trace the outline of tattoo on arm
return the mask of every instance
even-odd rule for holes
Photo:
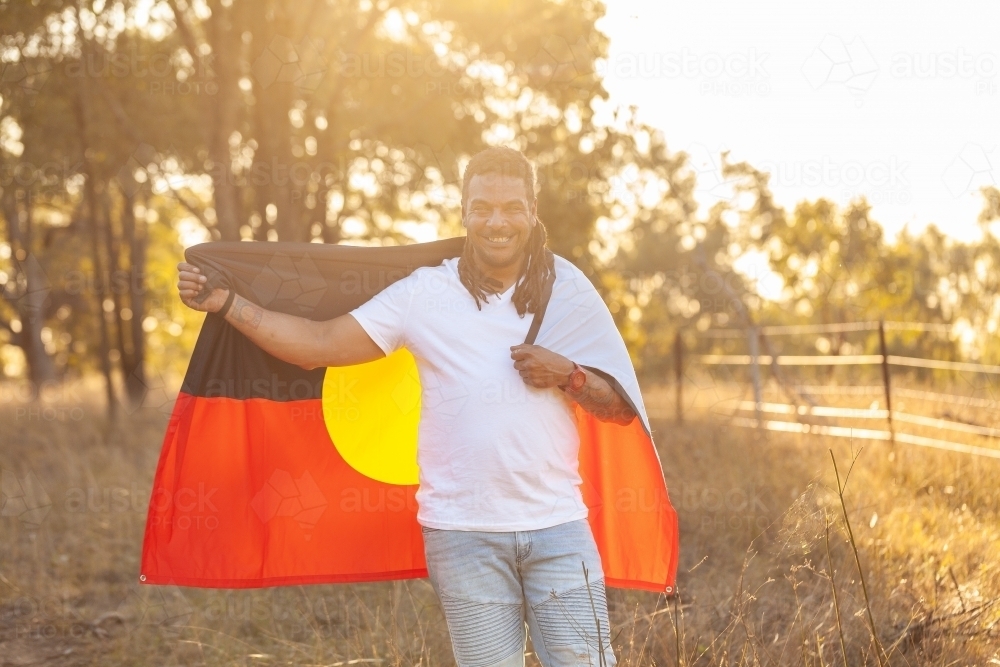
[[[240,296],[236,296],[227,316],[234,324],[241,324],[256,330],[259,326],[264,313],[263,309]]]
[[[576,391],[566,388],[566,393],[584,409],[602,421],[609,421],[624,425],[630,424],[636,415],[634,411],[613,386],[603,378],[585,369],[586,382],[582,388]]]

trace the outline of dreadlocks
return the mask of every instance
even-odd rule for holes
[[[543,287],[552,269],[548,263],[546,246],[547,234],[542,222],[536,217],[525,250],[525,260],[521,275],[516,285],[512,300],[520,317],[529,312],[534,314],[541,305]],[[521,178],[531,202],[535,200],[535,176],[533,168],[525,156],[519,151],[504,147],[492,147],[475,154],[463,174],[462,205],[463,220],[466,214],[466,203],[469,184],[474,176],[484,174],[496,174]],[[461,282],[475,299],[477,308],[481,309],[489,294],[499,293],[500,284],[482,273],[475,261],[473,244],[467,239],[458,266],[458,271]]]

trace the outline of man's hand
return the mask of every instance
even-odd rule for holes
[[[570,374],[574,368],[574,363],[568,359],[556,353],[536,345],[521,344],[511,347],[511,357],[515,361],[514,366],[519,372],[525,383],[532,387],[541,389],[557,387],[568,383]]]
[[[189,263],[182,262],[177,265],[179,276],[177,285],[180,297],[183,303],[194,310],[205,312],[217,312],[224,304],[229,294],[228,290],[215,288],[206,299],[199,303],[195,299],[201,292],[207,279],[201,272],[199,268]]]
[[[523,344],[511,347],[511,356],[515,361],[514,365],[527,385],[540,389],[556,387],[562,387],[568,384],[570,375],[574,369],[574,362],[558,354],[539,346]],[[599,375],[584,369],[586,380],[583,386],[575,391],[569,388],[564,389],[565,393],[585,410],[601,420],[626,425],[632,422],[636,415],[631,407],[612,385]]]

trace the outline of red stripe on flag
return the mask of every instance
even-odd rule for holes
[[[602,560],[606,583],[611,586],[672,593],[675,587],[679,547],[677,515],[671,504],[653,443],[637,417],[627,426],[600,421],[576,405],[576,418],[581,441],[579,458],[584,500],[590,510],[589,519]]]
[[[369,581],[426,576],[422,538],[416,519],[415,487],[385,484],[359,474],[343,460],[330,440],[323,418],[321,400],[278,402],[261,399],[206,398],[180,394],[167,431],[151,495],[141,566],[144,582],[205,587],[243,588],[294,584]]]
[[[321,400],[278,402],[261,399],[204,398],[180,393],[164,441],[150,502],[141,566],[144,583],[223,588],[246,588],[283,585],[375,581],[426,576],[422,537],[416,518],[415,487],[385,484],[359,474],[342,459],[331,441],[323,420]],[[678,527],[653,445],[638,419],[626,427],[601,422],[577,407],[576,416],[581,440],[580,463],[584,498],[608,585],[661,592],[674,590],[678,555]]]

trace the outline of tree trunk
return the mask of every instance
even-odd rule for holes
[[[145,228],[137,225],[134,211],[135,197],[127,195],[123,190],[124,204],[122,218],[122,228],[124,239],[129,247],[129,304],[132,314],[129,323],[129,329],[132,354],[127,365],[123,364],[123,372],[126,378],[126,389],[131,406],[141,405],[147,386],[145,371],[145,333],[142,327],[142,323],[145,316],[145,293],[146,247]]]
[[[14,294],[13,304],[21,321],[21,331],[10,341],[21,348],[25,355],[33,399],[37,398],[40,388],[45,384],[54,382],[57,378],[55,366],[45,347],[41,337],[45,316],[45,308],[50,289],[48,279],[32,250],[32,230],[33,222],[29,192],[25,191],[25,202],[23,212],[18,210],[16,192],[13,188],[6,188],[3,197],[3,209],[7,222],[8,240],[15,263],[15,270],[21,273],[24,279],[24,294]],[[24,224],[23,233],[21,227],[22,217]],[[16,276],[13,284],[17,285]]]
[[[232,8],[224,8],[218,2],[212,6],[212,14],[208,21],[208,38],[214,58],[212,62],[219,92],[207,100],[210,123],[208,142],[209,159],[212,163],[212,173],[217,230],[223,241],[240,241],[239,229],[242,223],[242,214],[240,202],[240,191],[232,171],[229,138],[237,128],[238,113],[242,103],[240,98],[242,94],[238,86],[241,42],[240,31],[234,24]]]
[[[95,276],[94,284],[100,335],[99,360],[102,374],[105,380],[105,389],[108,419],[111,423],[117,419],[118,406],[113,383],[111,364],[109,356],[110,350],[109,328],[104,309],[105,292],[104,269],[100,248],[99,209],[95,184],[95,171],[88,154],[89,146],[87,135],[87,128],[85,92],[80,90],[77,96],[75,109],[81,146],[82,161],[84,168],[84,194],[87,204],[93,268]]]
[[[301,242],[310,240],[309,221],[303,218],[302,213],[305,194],[309,187],[310,169],[302,169],[303,161],[297,162],[291,151],[292,136],[287,107],[282,102],[295,97],[294,84],[287,82],[275,82],[268,90],[269,95],[263,100],[258,101],[258,105],[264,104],[267,135],[257,138],[260,143],[269,142],[269,153],[275,160],[272,174],[274,195],[273,202],[277,208],[276,226],[279,241]]]
[[[123,293],[128,291],[128,281],[126,272],[120,267],[120,241],[114,229],[109,198],[109,193],[106,189],[100,198],[105,249],[108,262],[108,284],[113,305],[112,318],[115,324],[115,341],[119,357],[119,366],[122,370],[124,378],[128,377],[128,368],[133,366],[130,342],[125,330],[125,321],[122,316],[123,305],[122,300]]]

